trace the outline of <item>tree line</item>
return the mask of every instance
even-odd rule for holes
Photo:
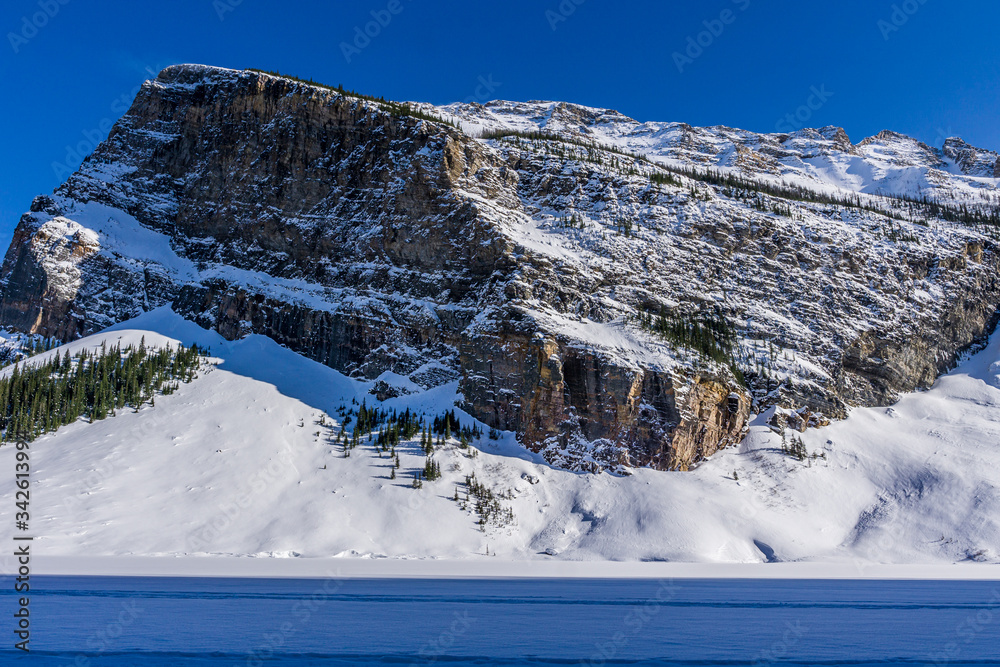
[[[382,110],[395,117],[411,117],[432,122],[439,123],[453,127],[457,127],[456,123],[438,116],[412,107],[407,103],[400,103],[387,100],[381,96],[377,97],[364,94],[345,88],[341,85],[335,87],[315,81],[281,73],[277,71],[272,71],[254,68],[250,68],[247,70],[290,80],[307,85],[331,91],[345,97],[351,97],[374,103]]]
[[[114,416],[117,411],[130,407],[136,411],[145,403],[155,404],[155,393],[172,394],[182,382],[191,382],[205,352],[199,346],[153,349],[146,348],[144,340],[137,346],[107,348],[104,343],[99,350],[92,352],[84,350],[74,355],[57,351],[47,361],[16,364],[9,375],[0,379],[0,438],[5,441],[16,440],[32,440],[84,417],[92,422]]]

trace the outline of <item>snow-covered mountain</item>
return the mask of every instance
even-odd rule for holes
[[[824,192],[851,192],[935,199],[970,205],[1000,205],[996,179],[1000,177],[1000,154],[970,146],[958,138],[949,138],[942,149],[933,148],[917,140],[888,130],[853,145],[843,128],[804,129],[790,134],[761,134],[725,127],[693,127],[683,123],[639,122],[614,111],[558,102],[519,103],[496,101],[485,104],[454,104],[438,108],[445,117],[456,119],[471,135],[508,130],[536,132],[591,141],[645,156],[657,162],[679,166],[743,170],[760,180],[799,185]]]
[[[846,416],[850,406],[891,404],[902,392],[930,386],[964,349],[994,329],[1000,300],[996,238],[998,217],[995,155],[951,139],[941,151],[889,131],[854,144],[836,127],[775,136],[670,123],[640,123],[615,112],[562,103],[493,102],[487,105],[406,106],[259,72],[184,65],[168,68],[145,86],[108,138],[53,195],[38,197],[21,220],[1,271],[0,325],[70,341],[164,306],[231,341],[259,334],[361,382],[382,379],[395,395],[456,385],[462,409],[488,427],[516,433],[520,443],[558,466],[591,471],[645,467],[686,470],[725,446],[742,442],[753,415],[778,406],[795,427]]]
[[[857,409],[844,421],[798,434],[810,456],[802,461],[782,453],[782,436],[765,425],[769,414],[758,416],[741,445],[718,453],[691,473],[635,469],[630,476],[574,473],[554,466],[520,446],[511,432],[464,449],[455,437],[435,451],[443,476],[416,489],[409,482],[426,461],[417,436],[397,446],[401,466],[394,480],[392,459],[365,441],[346,458],[336,436],[345,424],[340,412],[358,400],[373,405],[377,381],[353,379],[258,336],[229,341],[186,320],[164,307],[61,348],[62,353],[143,342],[152,346],[198,343],[211,348],[212,366],[191,383],[145,407],[91,424],[80,421],[32,443],[32,513],[37,553],[54,556],[145,555],[229,555],[280,558],[358,557],[484,559],[487,555],[519,560],[662,560],[713,563],[796,561],[839,563],[860,577],[875,563],[1000,562],[1000,335],[925,392],[906,396],[892,408]],[[383,407],[433,417],[454,408],[459,382],[387,399]],[[513,521],[480,524],[474,502],[465,502],[469,475],[493,491]],[[14,447],[0,447],[0,465],[13,469]],[[13,502],[0,505],[0,522],[12,523]],[[12,475],[0,477],[0,494],[13,495]]]

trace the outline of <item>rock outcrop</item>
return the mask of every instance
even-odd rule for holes
[[[347,374],[375,380],[388,370],[427,388],[457,379],[466,410],[491,426],[516,431],[523,443],[558,465],[584,470],[641,466],[683,470],[742,437],[752,407],[778,402],[837,417],[851,404],[890,403],[898,392],[926,385],[996,323],[998,254],[990,231],[935,219],[918,205],[873,195],[837,203],[807,201],[685,176],[669,176],[645,158],[630,156],[632,144],[604,145],[618,136],[665,137],[664,151],[693,165],[727,166],[759,177],[780,175],[790,160],[837,154],[856,161],[892,150],[894,166],[917,159],[945,191],[966,186],[940,170],[943,155],[890,132],[855,147],[839,127],[787,135],[756,135],[726,128],[649,127],[612,112],[559,103],[547,112],[514,103],[407,108],[259,72],[176,65],[146,84],[108,138],[52,196],[38,197],[21,221],[1,269],[0,325],[69,340],[167,304],[186,317],[231,339],[259,333]],[[498,129],[522,125],[523,115],[560,140],[525,137],[482,139],[428,114]],[[723,322],[734,332],[723,347],[728,359],[705,352],[708,323]],[[653,317],[674,323],[674,335],[652,332]],[[721,165],[720,137],[739,143]]]
[[[997,152],[983,150],[970,145],[959,138],[950,138],[945,141],[943,149],[944,156],[954,161],[962,173],[973,176],[1000,178],[1000,156]]]

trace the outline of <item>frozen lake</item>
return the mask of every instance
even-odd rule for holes
[[[9,576],[2,581],[6,624],[0,662],[54,665],[374,665],[378,664],[507,665],[535,664],[750,665],[773,663],[799,665],[1000,665],[1000,582],[955,581],[711,580],[515,580],[345,579],[316,580],[33,576],[31,656],[19,656],[12,648],[11,634],[15,596]]]

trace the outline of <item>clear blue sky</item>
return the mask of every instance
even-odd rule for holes
[[[810,101],[812,87],[830,94],[810,112],[806,126],[842,125],[855,142],[888,127],[940,146],[944,136],[957,135],[979,146],[1000,150],[1000,49],[997,38],[1000,3],[983,0],[855,0],[804,2],[800,0],[715,0],[692,2],[605,0],[361,0],[356,2],[240,0],[105,1],[83,0],[4,0],[0,14],[0,81],[5,98],[0,110],[3,153],[0,162],[0,242],[5,250],[13,228],[35,194],[50,192],[64,178],[61,167],[77,167],[66,147],[94,141],[124,111],[135,88],[154,71],[173,63],[191,62],[277,70],[396,99],[443,103],[470,98],[553,99],[613,108],[641,120],[682,121],[697,125],[722,124],[759,131],[774,131],[781,120]],[[343,49],[376,17],[387,24],[367,26],[376,36],[357,51]]]

